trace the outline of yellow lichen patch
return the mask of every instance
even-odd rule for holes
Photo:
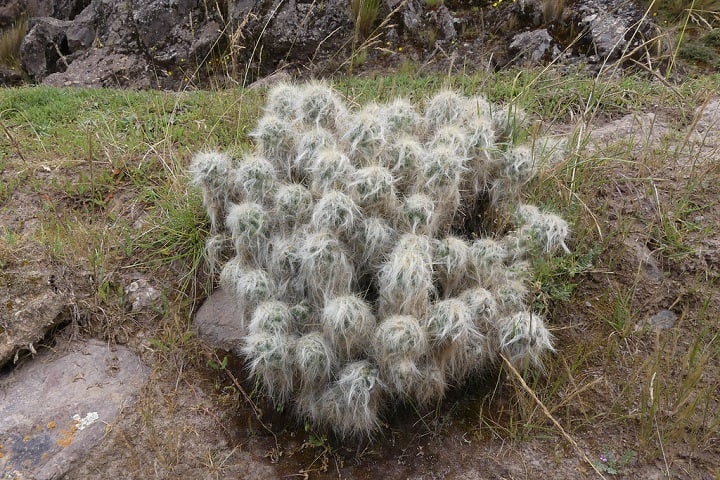
[[[72,425],[69,429],[65,430],[61,430],[61,436],[56,442],[59,446],[64,448],[69,446],[74,441],[76,432],[78,431],[77,425],[78,421],[74,421]]]
[[[56,423],[55,421],[51,421],[46,425],[47,429],[52,429],[56,428]]]

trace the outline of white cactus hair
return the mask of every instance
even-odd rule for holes
[[[415,384],[412,394],[412,398],[419,408],[425,408],[437,406],[444,397],[448,386],[448,381],[447,376],[439,363],[434,359],[429,359],[419,366],[420,374],[420,381]]]
[[[355,359],[368,351],[377,322],[370,306],[362,299],[355,295],[341,295],[327,300],[320,316],[320,323],[325,337],[331,345],[335,345],[335,352],[340,359],[348,360]]]
[[[377,367],[365,360],[360,360],[346,365],[339,371],[337,380],[324,393],[319,400],[318,416],[321,423],[331,427],[343,438],[367,435],[378,427],[379,421],[378,411],[382,388]]]
[[[453,296],[457,293],[457,289],[464,284],[470,272],[470,248],[466,242],[458,237],[452,236],[448,236],[435,242],[434,255],[434,263],[436,272],[445,298]]]
[[[394,185],[395,181],[392,172],[383,166],[373,165],[356,170],[353,174],[350,186],[352,196],[357,203],[367,211],[373,214],[391,216],[397,211],[397,199]]]
[[[499,321],[498,332],[499,349],[518,370],[526,370],[531,365],[542,370],[542,357],[548,351],[553,352],[553,337],[544,324],[542,317],[527,311],[519,311]]]
[[[458,124],[465,114],[467,107],[467,99],[455,91],[450,89],[443,89],[427,100],[425,108],[425,122],[431,129],[435,129],[444,125],[451,124]]]
[[[480,287],[474,287],[463,291],[458,297],[467,307],[476,330],[482,334],[487,334],[492,326],[498,311],[498,305],[492,293],[487,289]]]
[[[292,230],[297,225],[305,223],[310,219],[314,206],[314,199],[311,191],[300,183],[290,183],[278,187],[275,192],[273,202],[274,208],[272,212],[275,225],[282,230]]]
[[[397,238],[397,232],[389,222],[381,217],[365,217],[356,231],[352,243],[357,250],[356,255],[359,261],[358,265],[363,267],[363,271],[376,271],[381,261],[389,253]]]
[[[476,279],[481,283],[490,284],[494,283],[495,279],[501,274],[509,255],[504,242],[500,242],[488,237],[484,237],[475,240],[470,246],[468,255],[469,263]]]
[[[301,382],[301,388],[306,389],[313,389],[325,387],[331,380],[337,368],[337,358],[331,345],[326,342],[323,336],[320,332],[310,332],[298,338],[295,347],[294,355],[295,371]]]
[[[516,214],[521,225],[519,236],[522,238],[527,238],[539,244],[544,253],[552,253],[562,248],[565,253],[570,253],[565,241],[569,234],[569,227],[566,221],[560,217],[554,214],[542,212],[539,208],[533,205],[523,204],[517,207]]]
[[[214,278],[217,271],[221,271],[221,266],[229,257],[228,252],[232,250],[232,239],[225,234],[215,234],[207,237],[205,241],[204,254],[205,264],[208,269],[208,274],[210,278]]]
[[[244,338],[242,351],[248,362],[248,367],[252,376],[261,380],[268,395],[277,405],[282,405],[289,399],[293,389],[293,369],[291,361],[295,342],[295,338],[279,333],[272,333],[262,332],[255,334],[249,334]]]
[[[258,269],[252,269],[245,267],[243,259],[234,256],[223,268],[220,274],[220,284],[222,288],[234,294],[234,296],[238,304],[242,317],[238,319],[241,324],[244,325],[245,320],[259,303],[266,300],[272,299],[276,291],[276,287],[272,279],[265,271]]]
[[[197,154],[192,158],[189,170],[191,177],[191,184],[200,187],[203,198],[203,203],[211,223],[211,232],[217,232],[219,227],[223,223],[224,211],[228,196],[228,183],[229,173],[232,167],[232,160],[227,154],[219,152],[203,152]]]
[[[405,197],[401,208],[401,214],[403,219],[406,223],[406,227],[413,233],[424,234],[432,236],[435,232],[437,225],[435,210],[436,210],[436,203],[430,196],[422,193],[415,193]]]
[[[327,296],[345,295],[351,293],[355,278],[354,267],[349,258],[343,243],[331,232],[325,230],[317,232],[310,232],[304,235],[298,253],[300,261],[300,277],[302,284],[310,299],[317,305],[322,305]]]
[[[433,345],[440,346],[453,343],[458,344],[464,344],[468,342],[473,335],[477,335],[478,333],[473,316],[473,312],[469,305],[461,300],[456,298],[451,298],[434,303],[428,313],[425,323],[425,327],[428,333],[429,339]]]
[[[378,284],[380,293],[379,304],[379,310],[381,317],[394,314],[420,316],[426,311],[435,292],[433,280],[432,252],[429,237],[411,234],[405,234],[400,238],[388,257],[387,261],[380,269],[378,277]]]
[[[381,161],[390,169],[396,180],[397,187],[403,191],[407,191],[416,182],[420,167],[425,163],[424,159],[427,154],[425,147],[415,138],[409,135],[402,135],[391,143],[383,152],[381,156]]]
[[[317,231],[328,230],[340,235],[348,235],[352,233],[356,224],[361,220],[361,214],[360,210],[351,197],[337,190],[329,190],[317,202],[313,210],[311,222],[312,227]]]
[[[390,134],[396,137],[399,135],[411,133],[417,131],[421,124],[422,118],[410,101],[404,98],[397,98],[383,107],[379,113],[387,119],[387,127]]]
[[[349,115],[347,119],[347,125],[343,140],[347,143],[349,155],[353,161],[362,166],[366,166],[371,164],[376,163],[376,158],[385,147],[388,141],[386,119],[377,114],[378,106],[370,104],[359,112]]]
[[[257,126],[249,135],[255,139],[260,154],[268,158],[275,159],[278,163],[278,169],[284,172],[289,172],[292,160],[296,150],[297,132],[290,120],[285,119],[271,115],[266,115],[260,119]]]
[[[281,301],[275,300],[270,300],[259,303],[255,308],[251,320],[248,326],[248,333],[255,334],[263,333],[289,335],[293,333],[293,317],[290,309],[288,305]]]
[[[296,144],[297,148],[296,155],[293,161],[291,170],[292,178],[302,182],[309,176],[311,167],[316,156],[323,150],[336,147],[336,137],[328,130],[321,127],[314,127],[302,133],[299,137]]]
[[[263,156],[249,154],[243,157],[238,165],[232,172],[233,191],[236,192],[239,201],[250,201],[261,203],[271,197],[276,185],[277,179],[274,165]]]
[[[522,191],[542,167],[560,160],[563,139],[530,136],[525,124],[527,116],[516,104],[492,105],[483,94],[469,97],[447,87],[429,96],[419,108],[406,98],[354,107],[326,81],[303,84],[282,83],[269,89],[262,117],[250,134],[255,144],[237,159],[218,152],[198,153],[190,163],[191,182],[202,191],[212,230],[206,245],[209,269],[220,268],[219,284],[237,301],[239,326],[247,332],[239,346],[252,377],[277,408],[292,408],[295,414],[317,427],[331,430],[341,438],[372,436],[391,405],[403,403],[421,409],[436,408],[448,390],[500,366],[504,357],[517,368],[540,367],[543,355],[553,349],[553,339],[542,318],[530,311],[528,290],[534,258],[566,251],[570,225],[557,215],[522,203]]]
[[[389,394],[397,396],[401,401],[412,401],[419,386],[424,380],[415,360],[402,357],[392,363],[381,367],[381,373],[384,379],[384,383]]]
[[[314,81],[307,84],[303,89],[302,95],[300,95],[297,104],[299,119],[309,125],[331,129],[335,129],[337,122],[345,116],[346,112],[345,106],[343,101],[336,91],[326,82],[322,81]]]
[[[262,265],[267,254],[269,227],[270,220],[266,211],[261,205],[253,202],[244,202],[240,204],[234,204],[230,207],[226,220],[226,227],[230,231],[237,255],[246,257],[248,263],[254,262],[258,266]]]
[[[312,190],[320,193],[332,189],[340,189],[349,182],[350,177],[355,170],[348,157],[338,147],[327,147],[319,150],[310,163],[308,170]]]
[[[429,342],[427,333],[416,317],[409,315],[392,315],[380,322],[375,333],[374,345],[375,349],[375,357],[380,365],[389,365],[400,359],[409,359],[417,361],[428,351]]]
[[[285,82],[281,82],[274,86],[268,91],[267,100],[264,110],[266,116],[275,116],[280,119],[291,122],[296,119],[298,111],[298,101],[302,96],[303,92],[300,87]]]

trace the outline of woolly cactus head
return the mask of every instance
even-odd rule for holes
[[[409,135],[402,135],[390,142],[381,154],[379,159],[382,165],[386,166],[390,170],[394,177],[396,187],[400,190],[406,192],[415,183],[420,167],[424,162],[424,158],[427,153],[424,146],[415,138]]]
[[[561,248],[568,254],[569,250],[565,243],[565,241],[569,233],[569,227],[566,221],[557,215],[541,212],[536,206],[524,204],[518,207],[516,211],[516,215],[521,226],[519,233],[520,238],[528,239],[527,241],[538,246],[546,253],[551,253]]]
[[[384,214],[388,216],[396,211],[396,196],[394,186],[394,177],[390,170],[384,167],[375,165],[362,168],[355,171],[352,176],[352,181],[350,187],[353,197],[357,203],[367,211],[376,214]]]
[[[328,190],[335,189],[340,189],[349,182],[351,176],[355,170],[349,159],[340,149],[331,147],[319,150],[312,160],[308,169],[311,182],[311,190],[321,193]]]
[[[379,114],[386,119],[388,132],[391,135],[396,137],[405,134],[411,134],[417,131],[421,126],[422,118],[410,101],[399,97],[384,107],[380,109]]]
[[[267,245],[269,229],[269,218],[267,213],[261,205],[253,202],[244,202],[244,203],[232,205],[228,213],[226,220],[226,227],[231,233],[237,255],[248,257],[248,262],[261,263],[264,259]]]
[[[351,158],[361,166],[365,166],[376,163],[376,159],[385,146],[388,140],[387,135],[387,126],[386,119],[378,115],[376,106],[370,105],[363,110],[355,114],[350,116],[347,120],[348,125],[343,138],[348,145],[348,151]]]
[[[460,94],[452,90],[442,90],[437,93],[427,101],[425,111],[425,122],[430,128],[435,129],[450,124],[460,124],[467,110],[467,100]]]
[[[280,169],[287,172],[295,152],[296,146],[296,138],[297,132],[290,120],[274,116],[265,116],[259,122],[257,126],[250,134],[256,141],[259,152],[266,157],[275,159]]]
[[[435,242],[434,257],[434,264],[440,280],[440,285],[443,290],[443,296],[448,297],[457,293],[456,291],[466,278],[469,273],[469,269],[470,265],[469,260],[470,248],[465,241],[457,237],[449,236],[441,240]]]
[[[331,232],[323,230],[318,232],[312,232],[304,235],[298,253],[300,261],[300,278],[310,300],[316,305],[323,305],[326,297],[332,297],[351,293],[355,277],[354,268],[341,241]]]
[[[500,321],[498,332],[499,349],[517,369],[525,370],[531,364],[538,368],[542,367],[542,357],[545,352],[554,350],[552,343],[552,336],[545,326],[541,316],[525,311],[520,311]]]
[[[199,187],[204,191],[211,192],[216,195],[221,195],[226,192],[229,173],[232,166],[232,161],[228,155],[220,152],[205,152],[196,154],[192,159],[190,165],[191,183]]]
[[[304,89],[298,100],[298,113],[301,121],[309,125],[330,129],[334,129],[338,120],[342,118],[345,114],[346,109],[342,100],[335,90],[326,83],[318,81],[308,84]]]
[[[348,234],[352,232],[356,223],[361,220],[360,210],[351,197],[337,190],[332,190],[327,192],[317,202],[313,210],[311,222],[312,227],[316,230],[326,230],[331,231],[337,234]]]
[[[250,201],[260,203],[272,197],[277,181],[274,165],[264,157],[255,155],[247,155],[242,159],[240,163],[234,171],[232,176],[233,190],[237,195],[241,201]]]
[[[249,360],[249,371],[254,377],[260,379],[269,397],[275,401],[277,405],[281,405],[288,400],[293,389],[293,370],[291,361],[294,348],[295,338],[283,334],[262,332],[255,334],[251,334],[245,337],[242,351]]]
[[[473,312],[469,305],[461,300],[456,298],[452,298],[445,300],[439,301],[432,306],[426,319],[425,324],[431,344],[439,346],[452,343],[461,344],[465,344],[472,335],[477,335],[477,331],[475,325],[473,317]]]
[[[267,97],[267,102],[265,108],[265,118],[273,116],[285,121],[290,122],[294,121],[296,117],[298,109],[298,100],[301,96],[301,89],[288,83],[280,83],[269,90]]]
[[[401,208],[401,214],[404,221],[411,232],[416,233],[424,233],[429,235],[433,235],[436,224],[435,219],[435,202],[430,196],[420,193],[416,193],[405,198]]]
[[[337,360],[333,349],[330,343],[326,342],[322,334],[318,332],[311,332],[300,337],[295,344],[295,370],[299,378],[304,389],[313,389],[322,387],[328,384],[337,368]]]
[[[302,185],[294,183],[279,186],[275,192],[273,201],[274,207],[273,213],[275,222],[278,228],[282,229],[287,228],[293,228],[308,221],[312,213],[314,206],[314,201],[311,191]]]
[[[378,369],[368,361],[362,360],[345,365],[339,373],[337,379],[321,398],[320,416],[325,424],[332,425],[342,437],[365,435],[376,429],[379,422],[378,409],[381,392],[380,382],[378,376]]]
[[[208,152],[195,155],[190,164],[191,183],[200,188],[203,196],[203,203],[211,223],[211,228],[213,232],[217,231],[223,220],[224,211],[229,192],[228,183],[229,174],[232,164],[230,157],[225,154],[216,152]]]
[[[332,149],[336,147],[336,138],[330,131],[321,127],[316,127],[304,132],[299,138],[297,142],[297,150],[293,165],[292,174],[294,178],[300,181],[304,181],[309,174],[310,169],[316,156],[322,151],[328,149]]]
[[[220,274],[220,285],[228,291],[233,293],[243,314],[242,318],[238,319],[242,325],[245,321],[245,316],[261,302],[272,299],[277,290],[274,282],[270,276],[264,271],[259,269],[250,269],[245,266],[243,258],[235,257],[228,262],[223,268]]]
[[[327,300],[321,314],[320,321],[323,332],[329,343],[335,346],[335,352],[339,358],[347,360],[356,358],[368,350],[376,324],[376,320],[371,308],[364,300],[355,295],[343,295]]]
[[[386,318],[379,324],[375,334],[375,357],[381,365],[391,365],[400,359],[419,360],[428,350],[428,334],[421,326],[417,318],[409,315],[394,315]]]
[[[435,287],[433,281],[432,251],[429,238],[425,236],[405,234],[399,240],[389,255],[387,261],[380,269],[378,280],[380,295],[379,310],[382,315],[411,315],[422,316],[435,293]]]
[[[271,300],[260,303],[255,309],[248,327],[248,331],[251,335],[264,333],[268,334],[289,335],[293,333],[293,317],[290,308],[283,302],[275,300]]]

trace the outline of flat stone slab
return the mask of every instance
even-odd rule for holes
[[[238,356],[242,356],[242,340],[247,334],[246,328],[241,324],[241,313],[234,297],[220,288],[207,298],[196,314],[193,323],[193,327],[198,337],[204,340],[214,347],[232,352]]]
[[[0,478],[47,480],[59,478],[75,463],[82,460],[106,433],[106,427],[115,423],[122,409],[134,399],[149,375],[149,370],[134,353],[122,346],[111,347],[97,340],[91,340],[85,343],[72,343],[53,352],[44,350],[31,361],[8,373],[0,374],[0,472]]]

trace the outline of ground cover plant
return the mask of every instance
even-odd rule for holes
[[[214,286],[204,266],[205,239],[212,234],[198,191],[189,186],[188,167],[197,150],[229,149],[240,155],[253,149],[252,134],[263,115],[266,90],[166,93],[27,88],[0,90],[0,108],[4,139],[0,144],[0,260],[3,292],[8,291],[9,273],[29,269],[55,272],[61,287],[74,289],[75,303],[68,311],[68,325],[45,343],[59,349],[64,337],[95,337],[128,344],[155,370],[141,398],[109,432],[104,441],[68,478],[106,478],[109,471],[129,478],[220,478],[301,475],[313,478],[450,477],[474,476],[574,478],[596,476],[712,478],[720,472],[717,432],[720,423],[717,319],[720,305],[718,237],[720,187],[716,117],[701,114],[715,100],[718,76],[698,76],[673,85],[641,74],[592,78],[551,68],[541,71],[482,72],[471,76],[398,76],[340,80],[335,88],[352,109],[402,96],[417,104],[443,89],[452,89],[467,97],[483,92],[491,103],[520,105],[529,115],[528,142],[551,135],[568,136],[568,154],[525,185],[521,201],[556,213],[573,226],[569,254],[536,259],[528,287],[528,306],[546,319],[557,352],[544,358],[544,371],[513,372],[507,365],[496,376],[449,391],[440,405],[399,411],[384,420],[383,433],[373,446],[353,447],[259,401],[243,372],[246,366],[222,352],[214,352],[192,335],[191,315]],[[164,292],[165,301],[154,311],[134,313],[124,308],[124,290],[129,278],[143,274]],[[662,309],[674,313],[674,322],[653,323]]]

